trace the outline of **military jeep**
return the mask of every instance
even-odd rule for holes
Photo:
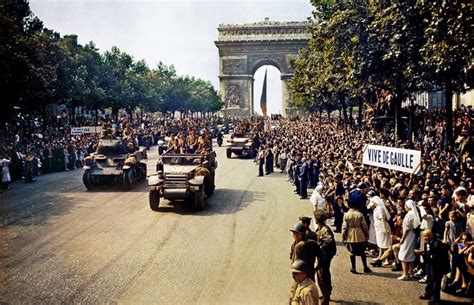
[[[227,158],[231,158],[233,153],[239,156],[246,156],[250,158],[255,158],[255,150],[253,142],[253,134],[249,132],[241,133],[233,133],[231,137],[227,142],[226,154]]]
[[[156,173],[148,177],[149,201],[150,208],[155,211],[159,211],[160,197],[171,201],[183,201],[191,204],[197,210],[203,210],[206,205],[206,198],[212,196],[215,188],[215,170],[217,167],[216,153],[213,151],[208,154],[162,154],[157,164]]]

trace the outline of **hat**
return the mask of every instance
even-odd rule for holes
[[[291,269],[293,273],[308,273],[309,269],[308,264],[302,260],[298,259],[294,261],[291,266]]]
[[[376,196],[376,192],[374,190],[370,190],[367,194],[368,197],[372,197]]]
[[[322,221],[326,220],[327,216],[325,211],[324,210],[316,209],[315,208],[314,215],[315,219],[319,221]]]
[[[290,230],[290,231],[298,233],[303,235],[306,234],[306,228],[303,224],[299,223],[297,224],[291,229]]]
[[[367,185],[363,182],[362,182],[358,184],[357,188],[360,189],[366,189],[367,187]]]
[[[380,197],[376,196],[374,196],[374,197],[370,199],[370,201],[369,205],[372,204],[378,205],[380,206],[384,204],[382,199]]]
[[[299,217],[299,219],[302,223],[309,224],[310,224],[311,220],[311,217],[304,216],[300,216],[302,217]]]

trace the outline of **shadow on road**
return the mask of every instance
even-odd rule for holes
[[[265,193],[263,192],[245,190],[223,189],[216,189],[213,196],[207,199],[207,205],[203,211],[198,211],[194,210],[189,202],[181,201],[169,202],[165,200],[161,203],[161,201],[157,213],[173,213],[183,215],[208,216],[226,214],[233,214],[244,209],[251,204],[260,201],[264,201]]]

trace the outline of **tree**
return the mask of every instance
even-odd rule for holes
[[[0,73],[0,90],[2,93],[2,98],[6,101],[6,105],[0,115],[0,121],[7,121],[12,115],[13,106],[20,104],[23,100],[22,93],[25,89],[27,83],[28,71],[30,68],[28,60],[29,50],[28,40],[30,35],[30,27],[35,30],[38,25],[37,19],[35,19],[29,7],[29,3],[25,0],[11,1],[2,0],[0,3],[0,65],[2,68],[2,73]]]
[[[423,61],[424,80],[426,84],[440,87],[445,89],[446,113],[446,139],[448,144],[453,144],[453,134],[452,101],[453,93],[461,93],[466,91],[467,76],[466,69],[472,64],[473,56],[472,30],[473,18],[473,5],[472,1],[462,0],[446,1],[436,0],[418,0],[416,4],[423,15],[424,34],[425,40],[420,50]]]

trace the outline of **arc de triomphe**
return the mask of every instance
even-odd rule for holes
[[[253,114],[254,104],[253,96],[254,74],[260,66],[269,65],[275,66],[281,72],[282,88],[282,107],[283,115],[289,114],[290,110],[287,83],[293,74],[287,60],[287,56],[297,54],[299,49],[307,46],[309,35],[306,29],[308,22],[280,22],[270,21],[265,17],[265,21],[238,25],[222,25],[218,27],[219,34],[218,39],[215,43],[219,51],[219,68],[220,92],[225,103],[223,111],[224,115],[231,116],[245,117]]]

